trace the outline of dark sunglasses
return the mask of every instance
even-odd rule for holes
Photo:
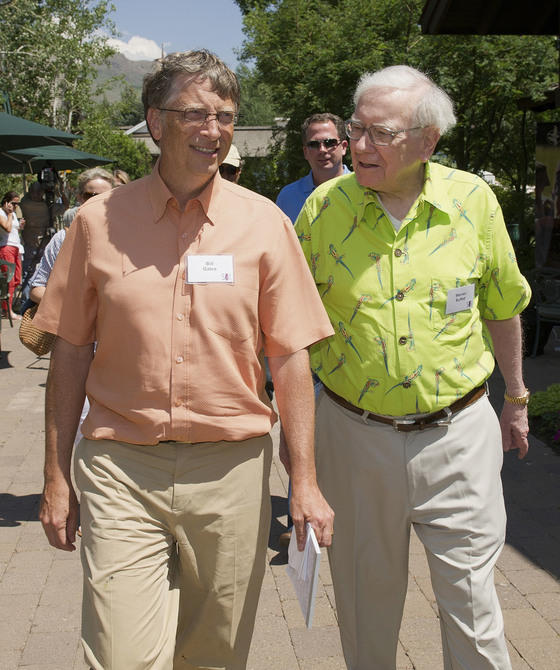
[[[15,207],[19,205],[20,204],[18,200],[17,202],[15,201],[10,201],[10,204]]]
[[[88,193],[84,192],[83,194],[82,192],[82,198],[85,202],[86,201],[92,197],[99,195],[95,192]]]
[[[329,138],[322,140],[312,140],[307,142],[306,146],[311,149],[315,150],[319,149],[323,145],[327,149],[332,149],[337,147],[342,141],[334,138]]]

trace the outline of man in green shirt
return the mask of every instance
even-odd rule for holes
[[[505,513],[500,474],[504,450],[518,449],[520,459],[528,452],[527,392],[522,378],[520,313],[529,302],[530,290],[517,265],[498,202],[486,183],[474,175],[429,162],[440,136],[455,123],[452,100],[425,75],[407,66],[395,66],[362,77],[355,92],[355,112],[346,125],[355,172],[318,187],[304,205],[295,227],[336,334],[312,347],[311,365],[325,386],[317,404],[317,462],[321,488],[336,514],[336,534],[329,552],[346,664],[350,670],[395,669],[397,642],[407,586],[407,563],[411,523],[425,546],[440,614],[445,668],[507,669],[511,668],[503,632],[503,622],[493,583],[493,568],[505,540]],[[508,389],[499,422],[488,400],[486,385],[496,357]]]

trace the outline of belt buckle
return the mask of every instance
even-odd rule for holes
[[[394,419],[392,423],[393,427],[396,432],[400,432],[400,426],[414,425],[416,422],[416,420],[410,419],[404,419],[398,420],[400,419]]]
[[[441,411],[444,411],[446,416],[436,421],[423,424],[416,419],[415,420],[411,419],[393,419],[393,427],[396,432],[400,432],[400,426],[413,426],[417,424],[419,430],[430,427],[438,427],[451,425],[451,421],[452,413],[447,406]]]

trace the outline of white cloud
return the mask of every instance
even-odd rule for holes
[[[109,45],[117,50],[130,60],[153,60],[162,56],[162,47],[152,40],[138,36],[133,36],[126,42],[121,40],[113,39],[108,40]]]

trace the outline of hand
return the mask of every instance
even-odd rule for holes
[[[20,218],[19,221],[19,227],[21,231],[24,227],[25,225],[25,220],[24,218]]]
[[[312,486],[296,486],[292,479],[292,495],[290,503],[290,509],[296,535],[298,550],[302,551],[305,546],[306,534],[306,523],[310,523],[314,530],[320,547],[329,547],[332,541],[334,518],[334,513],[322,495],[316,484]]]
[[[39,517],[46,535],[51,546],[66,551],[72,551],[76,549],[75,544],[79,513],[78,502],[73,487],[64,480],[60,482],[46,482],[40,504]]]
[[[527,407],[526,405],[518,405],[505,401],[500,416],[500,425],[502,433],[502,443],[503,451],[506,452],[512,449],[518,449],[518,458],[521,459],[525,457],[529,449],[528,438],[529,429]]]

